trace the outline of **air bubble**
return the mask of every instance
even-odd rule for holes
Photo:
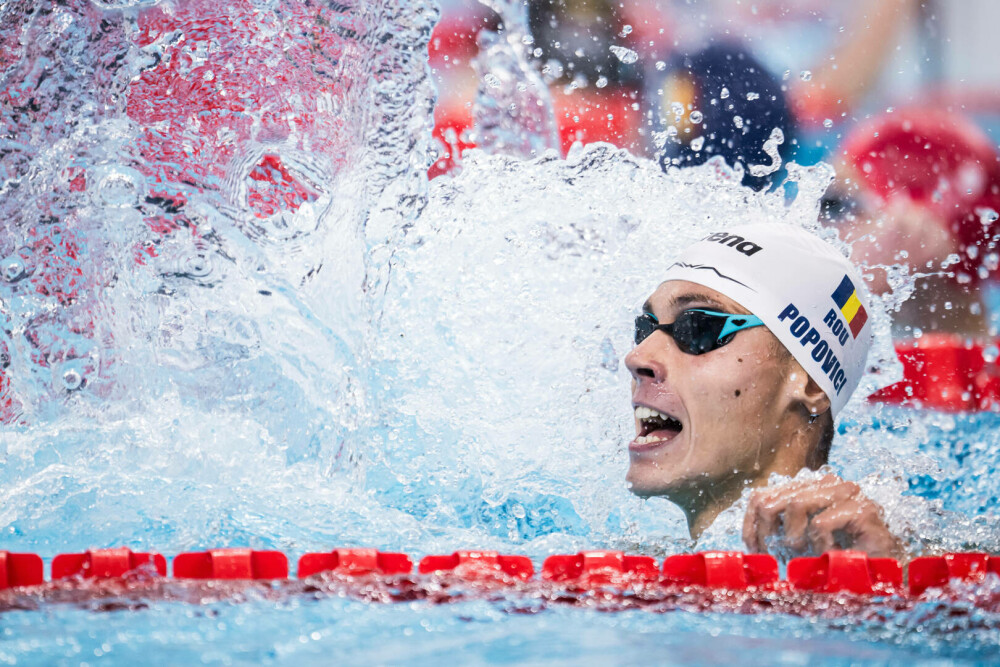
[[[697,110],[693,110],[690,114],[689,118],[692,124],[700,124],[703,120],[703,113]]]
[[[212,273],[212,263],[208,255],[202,254],[197,254],[188,257],[184,260],[181,272],[184,275],[191,277],[204,277]]]
[[[97,8],[108,11],[114,10],[152,7],[159,4],[160,0],[90,0]]]
[[[730,92],[727,87],[723,87],[721,91],[720,96],[721,99],[725,99],[729,98],[730,94]]]
[[[22,260],[17,256],[12,258],[8,258],[0,262],[0,274],[5,281],[12,283],[17,281],[25,275],[25,266]]]
[[[701,136],[695,138],[690,142],[690,146],[693,151],[699,151],[703,149],[705,139]]]
[[[600,89],[605,88],[608,84],[608,80],[605,76],[600,76],[597,80],[595,86]]]
[[[833,127],[833,123],[832,119],[828,118],[825,118],[823,122],[823,126],[828,129]]]
[[[804,70],[800,72],[800,79],[803,81],[810,81],[812,78],[812,74],[810,70]]]
[[[491,73],[487,73],[484,77],[486,84],[492,88],[499,88],[501,84],[500,79],[496,75]]]
[[[759,93],[754,92],[750,92],[746,94],[746,99],[749,101],[753,101],[759,99],[760,96]]]
[[[81,388],[84,380],[83,376],[77,368],[68,368],[62,372],[62,383],[65,389],[69,391],[75,391]]]
[[[114,208],[132,207],[138,205],[144,195],[145,185],[145,179],[139,172],[134,169],[118,165],[101,168],[96,171],[96,181],[94,187],[93,197],[97,205]]]

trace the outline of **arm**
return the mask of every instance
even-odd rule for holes
[[[810,82],[798,81],[790,92],[799,117],[803,119],[818,119],[829,113],[830,109],[839,104],[847,108],[853,107],[870,86],[875,83],[898,40],[901,30],[919,10],[919,2],[915,0],[877,0],[871,3],[862,3],[860,13],[854,17],[853,25],[848,29],[847,35],[826,61],[816,67]]]

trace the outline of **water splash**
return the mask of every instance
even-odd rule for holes
[[[785,140],[783,131],[779,128],[773,128],[769,137],[763,144],[763,150],[771,159],[771,165],[749,165],[750,174],[755,177],[764,177],[777,171],[781,168],[782,162],[778,148]]]
[[[82,1],[44,12],[26,3],[4,5],[2,79],[4,136],[38,136],[33,142],[5,139],[0,209],[12,222],[0,238],[2,410],[9,424],[0,448],[0,520],[12,547],[45,551],[121,543],[172,550],[210,544],[321,546],[357,543],[424,551],[491,546],[540,553],[605,545],[660,551],[688,547],[681,515],[665,503],[639,503],[622,482],[631,420],[622,357],[630,347],[632,315],[678,249],[731,219],[800,223],[838,244],[834,232],[817,225],[819,199],[833,175],[828,166],[787,166],[798,193],[790,204],[782,192],[755,193],[739,185],[743,174],[717,158],[698,168],[663,172],[656,164],[604,145],[575,148],[565,161],[549,153],[530,161],[472,151],[460,176],[425,183],[431,91],[422,54],[436,11],[387,3],[314,9],[262,1],[241,3],[245,18],[205,3],[110,11]],[[870,372],[847,411],[834,462],[855,477],[893,469],[892,493],[928,477],[915,488],[945,498],[986,524],[991,520],[989,474],[975,491],[950,492],[934,482],[962,477],[945,452],[920,452],[921,441],[948,443],[989,468],[990,432],[967,434],[943,419],[866,407],[863,394],[899,377],[886,314],[913,282],[901,271],[892,294],[869,313],[877,336]],[[489,90],[536,94],[520,77],[530,75],[499,58],[510,79]],[[548,130],[518,144],[518,156],[548,145]],[[495,136],[525,129],[520,116]],[[32,62],[54,63],[44,78]]]
[[[503,28],[500,33],[484,30],[478,35],[479,53],[471,62],[480,80],[473,109],[474,123],[472,139],[480,148],[489,152],[527,158],[538,156],[550,149],[558,149],[559,141],[552,100],[547,86],[528,57],[527,46],[533,43],[528,26],[527,5],[516,0],[479,0],[492,9],[501,17]]]
[[[353,437],[368,412],[366,356],[393,249],[423,205],[432,100],[425,51],[438,12],[430,4],[392,2],[319,5],[263,1],[159,3],[74,1],[50,8],[20,1],[0,6],[0,126],[2,162],[0,208],[7,222],[0,236],[3,371],[0,410],[7,432],[0,448],[1,525],[39,546],[61,532],[66,549],[134,536],[133,543],[209,535],[277,535],[255,518],[289,488],[314,488],[314,498],[333,499],[364,479]],[[130,510],[114,511],[113,496],[131,496]],[[233,496],[216,484],[255,489]],[[206,505],[220,509],[199,518]]]

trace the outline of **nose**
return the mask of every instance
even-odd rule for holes
[[[664,339],[668,337],[661,332],[656,332],[648,337],[630,351],[625,358],[625,363],[634,379],[638,382],[651,380],[656,383],[664,381],[667,375],[665,361],[666,346]]]

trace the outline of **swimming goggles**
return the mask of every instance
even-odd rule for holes
[[[763,322],[757,316],[733,314],[701,309],[690,309],[684,311],[677,316],[673,323],[661,325],[653,314],[645,312],[635,319],[635,345],[639,344],[656,331],[662,331],[671,337],[682,352],[693,355],[705,354],[729,343],[737,332],[753,327],[762,326]]]

